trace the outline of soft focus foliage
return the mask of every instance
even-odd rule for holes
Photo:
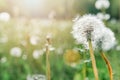
[[[0,0],[0,80],[32,80],[37,79],[41,80],[46,80],[46,48],[44,47],[48,46],[49,48],[50,54],[51,76],[51,80],[83,80],[85,66],[87,67],[86,70],[86,80],[94,80],[93,69],[92,70],[91,60],[88,51],[82,46],[76,42],[71,33],[73,29],[73,24],[72,20],[77,21],[82,15],[87,14],[92,14],[96,15],[98,13],[97,17],[98,16],[102,21],[103,19],[104,24],[114,32],[116,40],[115,46],[112,46],[112,49],[107,49],[106,54],[112,66],[113,70],[113,72],[114,80],[119,80],[120,78],[120,38],[120,7],[119,0],[109,0],[110,4],[109,8],[105,10],[105,14],[99,10],[95,9],[95,4],[96,0],[42,0]],[[104,62],[101,58],[99,53],[98,50],[95,50],[95,56],[97,63],[97,64],[100,80],[109,80],[109,77],[107,67],[106,67]],[[49,46],[46,43],[46,38],[51,38],[51,42]],[[111,42],[111,38],[105,33],[104,33],[106,37],[109,37],[109,42]],[[84,23],[79,25],[85,25],[85,21]],[[99,24],[95,24],[95,25],[100,26]],[[99,34],[95,35],[99,37]],[[98,32],[101,34],[101,31]]]

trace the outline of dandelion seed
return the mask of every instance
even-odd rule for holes
[[[0,60],[1,63],[5,63],[7,60],[7,58],[6,57],[2,57]]]
[[[0,21],[5,21],[6,22],[10,20],[10,14],[6,12],[2,12],[1,14],[0,12]]]
[[[110,15],[109,14],[97,13],[97,17],[102,20],[109,20],[110,19]]]
[[[34,50],[33,53],[33,58],[35,59],[39,59],[40,56],[44,54],[45,53],[41,50]]]
[[[30,43],[33,45],[37,45],[39,42],[39,37],[37,36],[31,36],[30,39]]]
[[[101,9],[105,9],[109,8],[110,4],[109,0],[97,0],[95,4],[96,9],[99,9],[97,10]]]
[[[22,52],[21,48],[17,47],[13,47],[10,51],[10,54],[15,57],[20,57],[22,53]]]

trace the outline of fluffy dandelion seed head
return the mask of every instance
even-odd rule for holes
[[[75,22],[73,26],[73,31],[72,32],[73,36],[79,44],[83,44],[86,49],[88,49],[88,44],[87,40],[90,39],[91,39],[94,47],[95,47],[95,43],[94,45],[96,38],[97,40],[100,36],[101,38],[101,30],[103,29],[104,25],[102,21],[95,16],[93,15],[86,15],[82,17]]]
[[[102,20],[109,20],[110,19],[110,15],[109,14],[97,13],[97,17]]]
[[[77,51],[73,50],[67,50],[65,54],[64,55],[64,59],[66,63],[70,65],[73,64],[79,63],[80,59],[80,55]]]
[[[35,59],[39,59],[40,56],[44,54],[43,50],[34,50],[33,53],[33,58]]]
[[[31,36],[30,39],[30,43],[33,45],[37,45],[38,44],[40,40],[38,36]]]
[[[110,4],[109,0],[97,0],[95,4],[96,9],[99,9],[97,10],[101,9],[105,9],[109,8]]]
[[[10,14],[6,12],[2,12],[1,14],[0,12],[0,21],[5,21],[6,22],[10,20]]]
[[[5,63],[7,60],[7,58],[6,57],[2,57],[0,60],[1,63]]]
[[[106,51],[112,48],[116,45],[116,40],[114,34],[110,29],[105,27],[104,30],[103,32],[102,30],[102,35],[100,39],[99,38],[98,43],[101,42],[100,44],[102,45],[99,47],[103,48],[101,49]]]
[[[117,51],[120,51],[120,46],[119,44],[116,48]]]
[[[44,75],[39,74],[35,74],[33,75],[27,75],[27,80],[46,80],[46,76]]]
[[[22,52],[21,48],[17,47],[13,47],[10,51],[10,54],[15,57],[20,57],[22,53]]]

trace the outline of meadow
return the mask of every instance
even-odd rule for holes
[[[80,50],[79,53],[81,58],[80,63],[74,66],[66,64],[66,62],[64,58],[66,51],[69,50],[78,49],[79,45],[75,43],[75,41],[72,36],[71,34],[72,28],[73,23],[72,20],[40,20],[36,19],[26,20],[27,19],[15,20],[14,19],[6,23],[1,21],[0,24],[0,79],[3,80],[25,80],[28,76],[35,75],[45,75],[46,68],[45,61],[45,51],[44,51],[46,40],[46,36],[50,34],[52,37],[51,39],[54,50],[51,50],[50,53],[51,76],[51,80],[83,80],[83,74],[84,66],[85,66],[82,60],[82,53]],[[105,52],[112,66],[113,70],[113,72],[114,80],[120,80],[120,59],[119,61],[120,55],[120,21],[111,20],[106,23],[106,24],[115,34],[115,36],[117,40],[117,45],[112,49],[106,52]],[[107,68],[104,61],[100,57],[98,52],[96,52],[95,55],[97,65],[99,74],[100,80],[109,80],[109,77]],[[92,71],[91,61],[85,63],[87,67],[86,70],[86,74],[87,80],[94,80],[93,69]],[[18,55],[13,54],[12,56],[11,51],[10,53],[11,49],[17,47],[21,49],[21,53],[19,56],[19,52],[18,50]],[[87,53],[86,55],[88,60],[89,58],[89,54]]]

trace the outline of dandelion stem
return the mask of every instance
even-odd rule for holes
[[[103,51],[102,50],[101,55],[107,66],[109,71],[110,80],[113,80],[113,76],[112,73],[113,75],[112,68],[109,61],[105,55]]]
[[[93,70],[94,72],[95,80],[99,80],[98,73],[96,65],[96,60],[95,59],[93,50],[91,40],[88,40],[89,44],[90,51],[90,55],[92,63]]]
[[[46,40],[47,40],[46,49],[46,72],[47,80],[51,80],[50,72],[51,72],[50,68],[49,55],[50,53],[49,46],[51,43],[49,36]]]
[[[51,76],[50,78],[50,69],[49,56],[49,49],[47,45],[46,47],[46,72],[47,80],[50,80]]]

